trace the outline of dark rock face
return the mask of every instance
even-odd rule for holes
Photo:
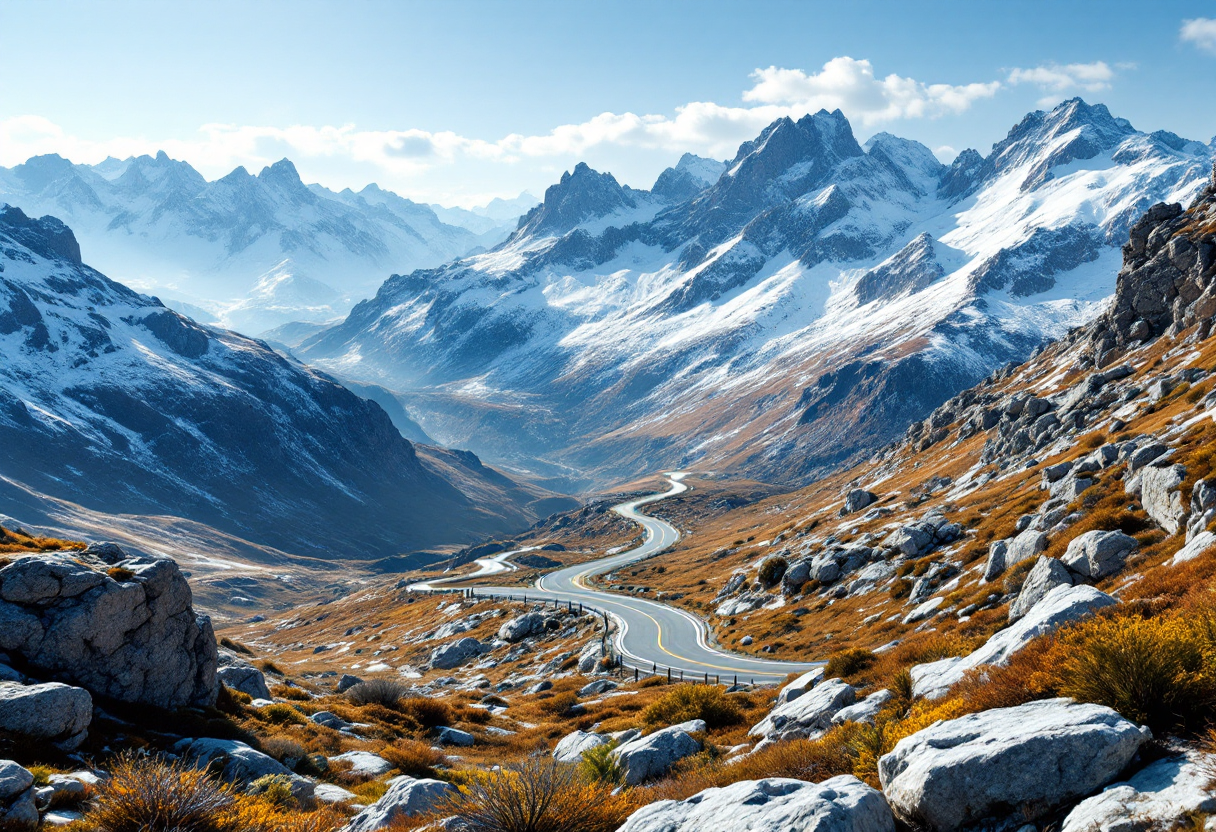
[[[1049,290],[1055,285],[1054,275],[1072,270],[1083,264],[1097,259],[1104,246],[1101,232],[1094,227],[1074,224],[1055,229],[1036,229],[1029,239],[1016,246],[1004,249],[983,263],[975,273],[973,279],[977,292],[1006,291],[1013,297],[1023,297]]]
[[[331,557],[385,557],[440,542],[472,539],[525,527],[537,518],[524,506],[537,495],[520,493],[519,501],[483,502],[466,495],[489,486],[505,493],[517,487],[498,474],[457,462],[444,468],[462,481],[459,488],[419,457],[379,406],[360,398],[322,374],[283,358],[259,341],[202,326],[76,262],[71,232],[54,219],[31,221],[14,208],[0,215],[0,473],[32,490],[104,512],[186,517],[260,544],[290,552]]]
[[[862,276],[855,287],[859,305],[882,298],[887,299],[925,289],[946,272],[936,258],[931,236],[925,233],[920,235],[894,256]]]
[[[544,202],[522,218],[516,235],[560,234],[570,230],[583,221],[608,215],[620,209],[636,207],[637,203],[630,189],[621,186],[611,174],[594,171],[585,163],[579,163],[572,172],[564,173],[559,183],[546,189]]]

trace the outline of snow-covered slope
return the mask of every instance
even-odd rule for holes
[[[0,169],[0,198],[34,216],[49,214],[65,220],[77,234],[91,263],[142,291],[158,295],[175,308],[197,315],[200,309],[226,325],[254,335],[293,320],[326,321],[341,317],[357,300],[372,295],[388,273],[438,265],[473,250],[500,242],[510,232],[497,220],[481,233],[440,221],[433,210],[370,184],[357,194],[347,189],[337,194],[317,185],[304,186],[291,162],[283,160],[252,176],[243,167],[212,183],[187,164],[163,154],[103,162],[96,166],[75,165],[58,156],[40,156],[10,169]]]
[[[1188,201],[1207,179],[1213,148],[1166,133],[1141,134],[1106,110],[1075,99],[1026,117],[986,157],[968,150],[947,168],[919,143],[880,133],[861,147],[840,111],[777,121],[742,147],[716,180],[710,165],[681,164],[706,172],[704,187],[674,203],[658,192],[633,191],[582,165],[561,179],[502,246],[435,269],[394,276],[342,323],[305,341],[299,354],[342,375],[393,388],[425,431],[441,442],[456,437],[493,459],[561,465],[597,478],[632,474],[664,465],[741,468],[772,479],[801,480],[890,439],[957,391],[1097,314],[1113,291],[1120,246],[1133,219],[1154,201]]]
[[[73,232],[55,218],[29,219],[18,208],[0,208],[0,511],[39,524],[23,507],[46,503],[34,494],[107,514],[186,518],[257,544],[290,553],[333,558],[379,558],[439,543],[462,542],[525,527],[550,509],[546,492],[520,485],[485,467],[471,454],[417,446],[406,440],[380,406],[357,396],[324,375],[280,356],[261,342],[197,324],[83,264]],[[31,497],[15,509],[16,494]]]

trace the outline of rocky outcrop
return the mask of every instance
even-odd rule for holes
[[[101,544],[81,551],[18,557],[0,571],[0,649],[21,657],[30,667],[82,686],[97,695],[125,702],[173,708],[189,705],[214,705],[218,691],[216,642],[209,618],[194,613],[190,586],[173,560],[130,558],[114,544]]]
[[[1193,816],[1216,812],[1216,797],[1210,789],[1210,760],[1200,753],[1192,753],[1160,759],[1139,771],[1127,781],[1109,786],[1102,792],[1079,803],[1065,818],[1060,832],[1147,832],[1151,830],[1175,828]]]
[[[1084,533],[1071,541],[1061,562],[1071,570],[1086,579],[1097,580],[1121,570],[1127,557],[1139,546],[1136,539],[1119,531],[1105,531],[1097,530]]]
[[[381,798],[358,814],[343,828],[342,832],[373,832],[390,827],[400,819],[412,817],[429,812],[439,807],[448,798],[456,794],[456,787],[447,782],[431,779],[419,779],[401,775],[389,781],[389,788]]]
[[[173,750],[199,768],[216,771],[222,779],[243,789],[263,777],[273,776],[286,778],[290,782],[293,795],[299,800],[311,800],[314,788],[313,781],[293,773],[278,761],[240,741],[204,738],[181,740]]]
[[[364,777],[368,779],[373,779],[387,773],[393,769],[393,765],[383,758],[371,752],[355,750],[343,753],[330,758],[331,763],[336,762],[343,765],[350,764],[349,772],[359,777]]]
[[[62,750],[74,750],[84,742],[93,714],[92,698],[86,690],[58,683],[27,685],[0,682],[0,732],[17,735],[23,738],[49,742]]]
[[[833,717],[842,709],[855,703],[856,691],[852,686],[840,679],[830,679],[817,685],[807,692],[774,708],[766,718],[749,730],[749,736],[771,739],[784,739],[816,736],[831,727]]]
[[[914,695],[932,699],[944,696],[952,685],[962,680],[968,671],[987,665],[1003,665],[1017,652],[1036,637],[1051,632],[1066,623],[1086,617],[1098,609],[1118,603],[1114,598],[1090,586],[1061,586],[1049,592],[1019,620],[992,636],[982,647],[965,657],[952,657],[911,667]]]
[[[0,760],[0,828],[17,832],[37,829],[40,819],[35,800],[34,777],[30,772],[13,761]]]
[[[629,741],[621,745],[611,753],[624,772],[624,781],[627,786],[635,786],[666,773],[674,763],[701,750],[702,743],[692,735],[706,732],[706,723],[700,719],[669,727]]]
[[[530,636],[543,632],[545,627],[545,621],[544,616],[537,612],[529,612],[521,616],[508,620],[499,628],[498,633],[499,638],[510,643],[516,643]]]
[[[719,832],[728,828],[733,832],[774,832],[779,829],[795,832],[894,832],[894,818],[882,794],[850,775],[832,777],[818,784],[783,778],[738,782],[724,788],[710,788],[682,801],[665,800],[650,804],[633,813],[618,832]]]
[[[483,645],[475,637],[466,637],[436,648],[431,652],[430,665],[436,669],[452,669],[460,666],[472,659],[480,656],[484,649]]]
[[[1017,598],[1009,605],[1009,618],[1011,622],[1019,620],[1050,592],[1060,586],[1072,586],[1074,582],[1073,575],[1061,561],[1047,557],[1040,557],[1025,579]]]
[[[1131,760],[1150,734],[1106,707],[1057,699],[986,711],[938,723],[903,739],[879,761],[879,778],[887,799],[897,816],[909,824],[921,824],[939,832],[949,832],[1016,805],[1052,806],[1090,793],[1111,781]]]
[[[841,510],[841,514],[845,515],[857,512],[869,506],[877,501],[877,496],[872,492],[859,488],[850,490],[845,498],[844,504]]]
[[[825,674],[825,666],[820,666],[802,675],[786,685],[779,691],[776,704],[781,705],[798,698],[811,689],[817,684],[823,681]]]
[[[1183,465],[1166,463],[1160,464],[1156,460],[1130,478],[1125,487],[1126,492],[1139,497],[1146,513],[1163,529],[1171,534],[1176,534],[1184,527],[1188,508],[1184,503],[1180,487],[1186,479],[1186,471]]]
[[[263,672],[249,663],[223,650],[218,658],[220,666],[217,674],[219,681],[229,688],[246,694],[255,699],[270,699],[271,695]]]

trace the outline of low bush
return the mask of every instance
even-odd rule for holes
[[[297,701],[308,701],[312,698],[306,689],[290,684],[279,684],[270,688],[271,695],[276,698],[287,699]]]
[[[407,689],[404,684],[390,679],[373,679],[358,683],[346,691],[346,696],[353,704],[360,705],[373,704],[388,708],[396,708],[398,704],[406,695]]]
[[[766,558],[760,565],[758,576],[760,582],[766,586],[773,586],[782,579],[788,567],[788,563],[787,559],[779,555],[774,555]]]
[[[542,700],[538,703],[538,707],[542,712],[559,717],[564,717],[569,715],[574,706],[578,704],[578,696],[573,692],[563,692]]]
[[[410,696],[399,700],[395,708],[423,730],[452,725],[456,720],[453,708],[441,700],[417,696]],[[479,713],[488,715],[487,711],[462,707],[461,712],[475,710]]]
[[[295,708],[285,703],[274,703],[256,711],[265,721],[278,725],[304,725],[308,723],[307,719]]]
[[[738,704],[727,695],[722,688],[715,685],[700,685],[684,684],[676,687],[645,708],[642,713],[642,719],[648,726],[673,725],[696,719],[704,720],[708,729],[721,728],[737,724],[742,720],[742,712]]]
[[[307,750],[298,742],[287,737],[273,736],[262,740],[260,744],[260,751],[272,757],[289,768],[294,769],[307,755]]]
[[[380,750],[378,754],[392,765],[400,774],[421,778],[435,778],[438,769],[445,764],[446,758],[443,753],[424,742],[408,739],[400,739]]]
[[[825,678],[841,678],[851,676],[869,667],[875,663],[876,657],[872,651],[862,648],[849,648],[830,655],[825,670]]]
[[[624,771],[612,754],[617,744],[609,743],[595,747],[583,752],[579,764],[579,772],[587,782],[595,784],[604,784],[615,787],[623,782]]]
[[[230,791],[206,773],[190,768],[182,763],[123,756],[110,768],[110,780],[100,788],[94,808],[88,815],[89,823],[106,832],[226,832],[226,819],[234,808],[235,800]]]
[[[132,570],[122,567],[115,566],[107,570],[107,575],[113,580],[120,583],[130,581],[136,576]]]
[[[574,767],[534,758],[522,763],[473,777],[442,811],[455,816],[468,832],[612,832],[620,826],[633,808],[627,797],[614,793],[607,785],[582,783]]]

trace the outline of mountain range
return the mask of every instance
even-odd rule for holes
[[[385,558],[425,547],[482,539],[487,534],[513,532],[574,501],[519,483],[484,465],[472,454],[408,442],[385,410],[315,370],[287,359],[260,341],[198,323],[110,279],[82,262],[79,245],[70,229],[55,218],[30,219],[17,207],[0,207],[0,431],[0,506],[23,521],[73,531],[65,506],[122,517],[128,526],[137,518],[180,518],[212,528],[217,539],[227,536],[286,553],[336,560]]]
[[[1156,201],[1188,202],[1208,178],[1214,146],[1163,132],[1143,133],[1101,106],[1074,99],[1026,116],[986,155],[968,149],[946,166],[919,143],[881,132],[860,145],[843,113],[825,111],[772,123],[725,165],[687,156],[645,192],[620,185],[613,176],[579,165],[553,185],[503,244],[441,266],[395,275],[337,325],[297,340],[297,355],[338,375],[391,389],[426,434],[575,489],[670,466],[739,471],[774,482],[803,483],[891,441],[950,396],[1099,314],[1113,293],[1121,246],[1133,221]]]
[[[347,189],[335,193],[319,185],[304,185],[291,161],[284,159],[253,175],[241,167],[210,183],[189,164],[160,154],[107,160],[96,165],[74,164],[57,155],[38,156],[10,169],[0,169],[0,198],[33,216],[54,215],[69,224],[80,239],[90,262],[140,291],[157,294],[171,306],[202,322],[215,322],[255,335],[291,321],[333,321],[360,299],[372,294],[390,271],[430,267],[503,240],[514,227],[516,219],[536,201],[525,196],[513,201],[498,200],[479,210],[443,209],[443,221],[430,206],[413,202],[372,184],[357,192]]]

